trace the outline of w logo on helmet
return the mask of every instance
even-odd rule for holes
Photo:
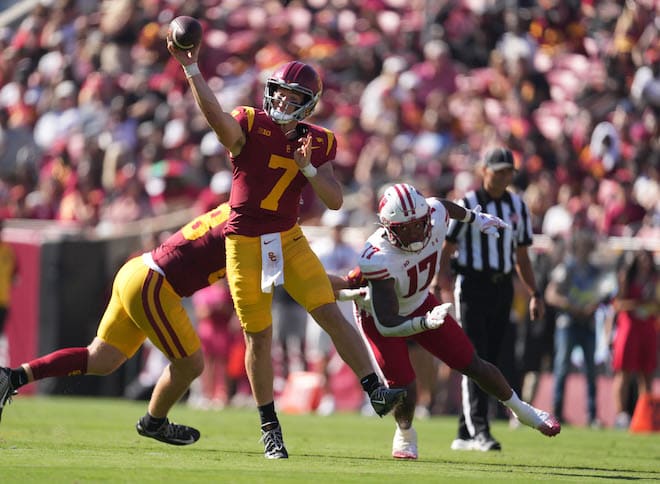
[[[386,190],[379,202],[379,219],[388,236],[388,240],[394,245],[404,250],[417,252],[427,246],[431,232],[430,209],[425,198],[411,184],[394,184]]]

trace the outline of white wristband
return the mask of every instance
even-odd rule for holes
[[[389,337],[405,337],[420,333],[428,329],[427,320],[427,316],[416,316],[403,322],[396,326],[392,327],[385,326],[380,323],[377,317],[374,318],[378,332],[384,336]]]
[[[300,170],[306,178],[311,178],[317,175],[317,168],[310,163],[303,168],[300,169]]]
[[[186,65],[182,66],[185,74],[186,78],[189,79],[195,75],[196,75],[201,73],[197,63],[192,63],[194,64]]]
[[[352,289],[342,289],[338,291],[337,298],[338,301],[353,301],[360,298],[365,296],[367,292],[367,287]]]
[[[466,214],[464,218],[461,221],[464,223],[473,223],[476,218],[476,217],[475,213],[471,210],[465,209],[466,210]]]

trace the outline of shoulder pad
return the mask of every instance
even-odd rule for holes
[[[239,106],[232,110],[231,114],[239,123],[243,124],[245,122],[247,133],[251,131],[254,124],[255,118],[256,113],[255,108],[248,106]]]

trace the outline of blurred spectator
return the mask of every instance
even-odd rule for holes
[[[208,186],[202,189],[195,203],[195,209],[199,214],[204,213],[225,202],[228,201],[232,182],[232,175],[230,171],[224,170],[218,172],[213,175]]]
[[[305,337],[307,322],[307,312],[280,286],[276,286],[273,295],[273,332],[272,353],[274,376],[274,390],[277,394],[283,390],[288,377],[292,373],[306,370],[305,343]]]
[[[343,106],[336,110],[334,119],[330,128],[333,130],[337,138],[337,152],[334,163],[335,167],[335,173],[339,181],[351,189],[355,182],[354,173],[358,161],[358,157],[367,141],[368,137],[367,133],[362,129],[358,121],[357,116],[357,107]]]
[[[145,167],[146,182],[145,187],[150,199],[153,212],[158,215],[190,207],[198,197],[199,189],[191,168],[185,161],[177,159],[163,159]]]
[[[594,356],[596,340],[594,315],[601,301],[599,292],[600,270],[590,262],[590,257],[595,247],[595,238],[593,233],[584,230],[572,232],[567,252],[560,264],[552,271],[545,295],[548,304],[554,306],[557,312],[555,336],[553,412],[558,418],[563,420],[564,410],[564,396],[566,380],[571,368],[571,356],[574,348],[578,346],[582,349],[587,388],[587,418],[590,426],[597,427],[601,425],[597,415],[596,372]]]
[[[399,76],[409,67],[407,62],[402,56],[390,56],[384,60],[381,74],[367,83],[360,97],[360,119],[361,125],[367,132],[392,135],[397,132],[397,127],[400,122],[400,113],[398,107],[402,90],[398,87]]]
[[[103,205],[100,216],[101,222],[113,226],[120,226],[124,223],[137,221],[152,216],[153,212],[146,192],[143,184],[129,168],[123,172],[125,179],[116,182],[116,189],[109,201]]]
[[[621,236],[634,236],[639,229],[646,213],[645,209],[635,200],[633,193],[633,184],[631,178],[623,178],[630,176],[626,174],[620,177],[616,198],[605,209],[603,225],[603,231],[606,235]]]
[[[609,122],[604,121],[596,125],[591,137],[590,148],[591,157],[589,169],[591,173],[600,178],[605,174],[612,172],[616,167],[620,157],[620,137],[618,132],[614,126]]]
[[[147,21],[141,13],[139,4],[130,0],[117,0],[112,2],[105,2],[101,11],[99,29],[103,33],[105,42],[100,54],[101,69],[107,72],[116,73],[127,72],[131,71],[131,50],[138,42],[139,33]]]
[[[203,135],[199,147],[199,154],[201,158],[199,167],[202,172],[202,178],[210,180],[217,172],[228,171],[231,173],[231,164],[228,158],[227,150],[221,145],[214,132],[210,131]]]
[[[529,30],[529,26],[532,12],[527,8],[511,8],[504,11],[504,19],[506,30],[495,48],[504,58],[509,71],[513,70],[518,62],[522,61],[530,66],[534,59],[538,46],[536,39],[532,36]]]
[[[533,234],[538,234],[542,233],[542,223],[548,209],[548,197],[545,196],[540,185],[536,183],[533,183],[528,186],[523,195],[523,197],[529,208]]]
[[[548,208],[543,218],[542,229],[542,233],[550,237],[558,236],[568,236],[571,230],[573,223],[573,212],[570,208],[570,204],[572,195],[572,188],[569,184],[564,184],[559,187],[556,204]]]
[[[101,209],[104,199],[104,194],[102,190],[96,186],[91,178],[89,173],[79,173],[70,178],[70,184],[66,187],[61,199],[57,213],[57,219],[63,222],[68,222],[77,224],[84,227],[93,227],[99,223]]]
[[[14,123],[8,109],[0,108],[0,177],[17,182],[25,180],[20,180],[19,173],[27,171],[31,173],[35,173],[37,160],[40,154],[40,151],[35,142],[31,128],[27,124]]]
[[[631,421],[628,404],[633,378],[637,379],[637,395],[652,394],[652,385],[654,372],[657,366],[657,337],[660,309],[660,280],[652,252],[641,250],[636,252],[628,252],[623,255],[617,275],[619,288],[614,301],[614,308],[617,312],[613,341],[613,356],[612,367],[614,371],[613,392],[616,414],[614,424],[615,428],[626,429]]]
[[[321,225],[329,229],[329,234],[316,240],[311,244],[312,250],[316,253],[327,272],[332,275],[343,276],[356,266],[358,258],[357,250],[348,240],[345,230],[349,222],[348,214],[342,210],[328,210],[323,213],[321,220]],[[319,373],[324,377],[324,392],[316,412],[322,415],[329,415],[335,411],[335,401],[331,384],[332,375],[338,371],[338,365],[344,364],[337,354],[330,337],[311,316],[307,316],[305,354],[309,370]],[[354,321],[353,312],[353,303],[349,301],[337,302],[338,306],[348,321]]]
[[[74,82],[70,80],[63,80],[52,90],[52,100],[50,104],[50,108],[39,117],[34,127],[34,135],[37,145],[43,150],[47,150],[53,147],[56,142],[61,142],[67,138],[80,124],[80,111],[77,105],[77,100],[78,89]]]
[[[384,135],[373,135],[368,140],[357,161],[355,172],[355,180],[357,184],[377,190],[384,185],[400,178],[403,172],[403,164],[400,157],[395,151],[392,140],[392,137]]]
[[[230,374],[228,370],[229,356],[237,338],[242,338],[239,325],[234,312],[230,293],[225,279],[198,291],[192,296],[192,300],[197,321],[197,331],[201,341],[205,359],[204,370],[201,376],[201,398],[195,402],[188,402],[199,408],[206,408],[221,409],[230,402],[237,392],[237,382]]]
[[[432,91],[438,90],[446,96],[453,94],[457,88],[456,83],[457,69],[451,57],[449,47],[446,43],[439,39],[434,39],[425,44],[422,51],[423,57],[423,61],[413,64],[408,71],[415,76],[415,86],[416,102],[422,106]]]

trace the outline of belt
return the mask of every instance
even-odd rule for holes
[[[512,272],[504,273],[505,272],[487,271],[480,271],[468,269],[459,268],[457,272],[465,277],[473,278],[474,279],[492,283],[497,284],[511,280],[512,276]]]

